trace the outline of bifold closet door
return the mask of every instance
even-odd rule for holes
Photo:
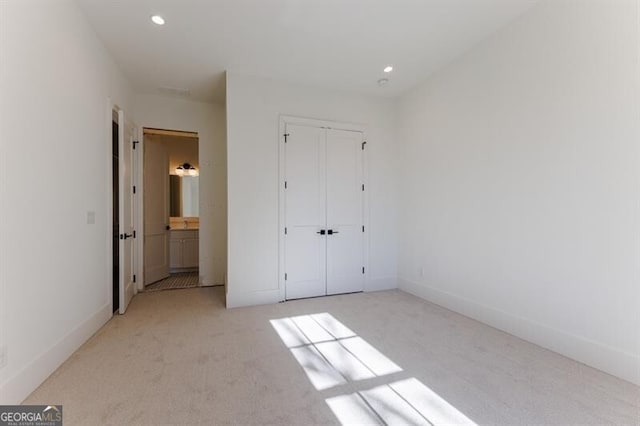
[[[285,172],[287,185],[285,200],[285,212],[286,234],[285,238],[286,292],[286,299],[293,299],[326,295],[326,237],[318,232],[325,228],[326,218],[326,157],[325,130],[320,128],[291,125],[287,125],[288,140],[285,147]]]
[[[363,291],[364,287],[363,185],[362,133],[329,129],[326,133],[326,189],[327,197],[326,212],[327,228],[333,233],[327,236],[327,295]]]

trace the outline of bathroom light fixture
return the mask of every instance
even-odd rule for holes
[[[179,176],[198,176],[199,174],[198,170],[195,167],[188,163],[186,163],[179,165],[176,169],[176,174]]]
[[[393,67],[389,65],[390,66],[386,66],[383,71],[386,73],[391,73],[389,72],[393,71]]]
[[[158,15],[152,15],[151,18],[152,22],[158,25],[164,25],[165,23],[165,19]]]

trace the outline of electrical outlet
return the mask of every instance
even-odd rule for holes
[[[7,346],[1,346],[0,349],[0,369],[4,368],[7,365],[8,361],[8,351]]]

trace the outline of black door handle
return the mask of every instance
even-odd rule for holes
[[[321,230],[316,232],[316,233],[321,235],[325,235],[326,231],[323,229]]]
[[[127,234],[125,233],[120,235],[120,239],[125,240],[128,238],[134,237],[133,236],[133,234]]]
[[[170,230],[170,225],[166,225],[165,228],[166,230]]]
[[[335,231],[331,229],[330,229],[327,231],[328,235],[331,235],[339,233],[339,231]]]

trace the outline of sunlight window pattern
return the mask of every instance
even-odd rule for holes
[[[302,367],[310,381],[319,392],[351,383],[357,383],[383,376],[396,379],[404,370],[328,313],[320,313],[270,320],[271,324],[294,357]],[[390,425],[475,425],[475,423],[420,381],[412,377],[377,386],[356,392],[327,398],[325,402],[343,425],[385,424]]]

